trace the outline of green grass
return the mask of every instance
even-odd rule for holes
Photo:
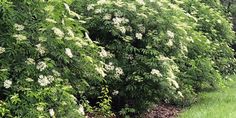
[[[236,81],[227,82],[227,84],[230,86],[221,89],[217,91],[212,92],[208,92],[202,93],[200,94],[198,102],[192,105],[191,107],[184,109],[182,113],[180,113],[179,118],[236,118]]]

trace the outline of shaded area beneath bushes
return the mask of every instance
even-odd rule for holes
[[[175,106],[166,104],[161,104],[163,105],[157,105],[152,109],[148,112],[146,113],[142,116],[140,117],[145,118],[176,118],[178,114],[181,110],[182,109]]]

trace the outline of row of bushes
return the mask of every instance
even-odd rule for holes
[[[200,91],[210,88],[216,88],[223,84],[221,81],[226,75],[234,73],[235,63],[234,54],[233,50],[229,47],[234,42],[235,36],[231,24],[219,9],[215,9],[209,6],[210,3],[203,0],[163,0],[159,1],[153,0],[138,0],[134,1],[126,0],[66,0],[62,1],[56,0],[32,0],[27,1],[23,0],[2,0],[0,4],[0,86],[0,117],[55,117],[76,118],[85,116],[85,112],[96,114],[97,116],[108,117],[115,114],[123,116],[139,114],[151,107],[151,105],[161,103],[169,103],[179,105],[188,105],[194,102],[196,94]]]

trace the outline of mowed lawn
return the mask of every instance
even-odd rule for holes
[[[202,93],[200,94],[198,102],[194,104],[190,107],[183,110],[181,114],[180,112],[179,118],[236,118],[236,81],[230,81],[232,82],[227,82],[228,86],[217,91],[211,92]],[[235,79],[236,79],[236,76],[230,78]]]

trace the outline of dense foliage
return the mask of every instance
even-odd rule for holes
[[[227,75],[234,73],[235,63],[234,54],[233,50],[229,47],[235,41],[235,35],[232,29],[232,25],[221,10],[220,1],[190,0],[138,0],[134,1],[128,0],[64,0],[66,1],[52,0],[45,1],[43,0],[2,0],[0,4],[0,86],[0,117],[78,117],[83,116],[85,111],[99,115],[108,116],[113,115],[112,112],[122,116],[140,113],[148,109],[151,105],[161,103],[169,103],[183,105],[187,105],[193,102],[197,93],[208,88],[217,88],[222,84],[221,80]]]
[[[58,1],[48,1],[50,2],[36,1],[14,0],[12,1],[1,1],[1,16],[0,20],[1,26],[0,30],[1,34],[0,41],[1,49],[0,68],[1,68],[0,77],[1,98],[0,105],[0,117],[25,117],[29,118],[38,117],[77,117],[84,114],[83,107],[87,107],[86,96],[100,97],[103,98],[103,93],[99,94],[102,89],[101,83],[104,81],[102,72],[97,72],[101,67],[99,52],[100,48],[89,39],[84,38],[85,30],[81,25],[80,16],[74,12],[70,11],[66,3]],[[81,98],[78,100],[75,98],[77,97]],[[99,92],[94,94],[94,91]],[[94,85],[93,89],[90,88]]]

